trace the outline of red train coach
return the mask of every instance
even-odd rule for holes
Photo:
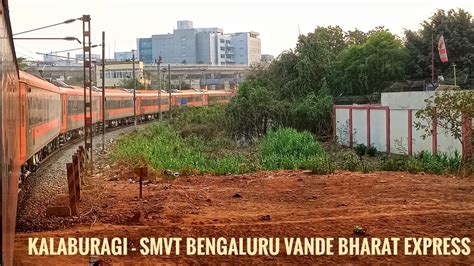
[[[65,140],[69,140],[70,138],[81,134],[81,131],[84,125],[84,90],[80,87],[72,86],[68,88],[61,87],[61,101],[63,106],[61,116],[62,116],[61,133],[61,139]],[[96,92],[92,92],[92,113],[93,123],[96,123],[101,120],[102,116],[101,115],[101,102],[102,104],[100,93]],[[89,97],[89,91],[87,91],[87,97]]]
[[[200,106],[207,105],[206,96],[203,92],[199,92],[191,90],[187,91],[181,91],[181,93],[176,93],[174,94],[175,100],[175,106],[182,107],[186,106],[187,107],[195,107]]]
[[[127,124],[133,121],[134,110],[133,109],[133,94],[127,91],[119,89],[106,89],[105,92],[106,97],[105,102],[105,119],[110,126],[117,126],[120,124]],[[137,109],[138,112],[138,106]]]
[[[48,82],[20,70],[20,101],[21,105],[20,116],[20,138],[21,142],[20,157],[21,162],[28,162],[22,167],[35,167],[45,156],[59,145],[57,138],[61,129],[61,92],[58,87]]]
[[[207,105],[210,105],[218,103],[228,103],[234,95],[234,93],[233,92],[225,91],[209,91],[205,94],[207,94]]]
[[[159,113],[159,109],[158,92],[153,90],[138,90],[137,93],[137,99],[138,107],[137,114],[141,116],[143,120],[145,118],[149,119],[155,114]],[[169,98],[167,93],[161,92],[161,111],[163,112],[168,111],[169,107]]]
[[[1,73],[0,77],[1,81],[0,90],[0,169],[1,175],[0,188],[1,192],[0,203],[2,211],[0,219],[1,235],[0,248],[1,252],[0,257],[0,265],[13,265],[14,236],[17,205],[18,179],[20,166],[19,153],[20,147],[18,114],[20,113],[19,95],[18,74],[14,48],[10,23],[8,5],[8,0],[2,0],[2,4],[0,8],[0,44],[0,65]]]

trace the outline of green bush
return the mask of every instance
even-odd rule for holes
[[[308,160],[311,158],[325,156],[325,152],[318,142],[313,137],[309,132],[298,132],[294,129],[288,128],[282,128],[275,131],[269,132],[262,140],[260,148],[262,163],[265,169],[273,170],[274,169],[295,169],[300,168],[301,162]]]
[[[404,168],[407,171],[411,173],[417,173],[422,172],[424,171],[423,162],[414,157],[410,157],[406,159],[406,160]]]
[[[347,153],[349,154],[343,154],[343,159],[341,165],[339,166],[341,169],[353,172],[359,170],[361,166],[361,162],[359,158],[356,155],[352,153]]]
[[[423,172],[436,174],[455,173],[459,172],[459,167],[461,162],[461,158],[456,151],[451,157],[444,153],[440,153],[436,155],[433,155],[429,153],[423,152],[412,157],[397,155],[391,155],[386,157],[382,159],[381,165],[381,169],[385,171],[407,171],[412,173],[416,173]]]
[[[367,155],[371,156],[369,157],[373,157],[375,156],[377,152],[377,148],[373,145],[370,145],[367,149],[366,151]]]
[[[390,155],[381,159],[381,166],[380,168],[385,171],[406,171],[406,162],[407,158],[404,156],[394,155]]]
[[[367,146],[363,144],[358,144],[354,149],[356,153],[359,157],[361,160],[362,158],[362,156],[365,155],[365,154],[367,150]]]
[[[195,136],[199,136],[208,140],[228,136],[225,112],[225,105],[211,105],[213,106],[208,106],[196,108],[187,108],[174,110],[170,123],[182,137]]]
[[[318,174],[327,174],[334,173],[335,169],[335,166],[327,156],[321,156],[319,157],[312,157],[302,162],[300,166],[301,169],[311,170],[313,173]]]

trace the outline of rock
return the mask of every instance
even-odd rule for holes
[[[109,181],[118,181],[119,179],[119,177],[115,175],[115,176],[110,177],[106,180]]]
[[[271,215],[263,215],[259,217],[259,220],[266,221],[271,221],[272,219]]]
[[[237,193],[233,195],[233,198],[242,198],[242,195],[239,193]]]
[[[177,177],[181,174],[179,172],[175,172],[173,175],[175,177]]]
[[[134,183],[133,179],[129,178],[128,181],[130,183]]]
[[[358,235],[366,235],[366,231],[365,228],[359,226],[355,226],[353,230],[353,234]]]

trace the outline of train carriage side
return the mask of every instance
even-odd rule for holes
[[[196,107],[206,105],[205,102],[205,94],[201,92],[191,91],[183,91],[180,93],[176,93],[174,94],[176,98],[175,102],[175,106],[180,107]]]
[[[209,91],[205,94],[207,94],[207,97],[208,105],[217,104],[222,104],[229,103],[231,99],[234,95],[234,92],[232,91]]]
[[[68,138],[77,133],[84,127],[84,95],[83,89],[79,87],[75,87],[67,88],[61,87],[61,98],[63,108],[62,113],[62,117],[61,134],[66,135]],[[93,92],[92,113],[94,123],[101,121],[101,99],[97,92]],[[86,95],[89,95],[88,91]]]
[[[101,121],[102,117],[101,112],[102,108],[101,107],[102,102],[101,99],[101,92],[93,91],[92,92],[92,111],[93,123],[97,123],[97,122]],[[83,87],[75,86],[71,86],[71,89],[73,89],[74,93],[68,92],[65,93],[71,93],[69,94],[81,96],[80,97],[76,97],[70,99],[80,101],[79,105],[82,105],[82,111],[84,108],[84,91]],[[86,94],[88,98],[89,96],[89,89]],[[61,88],[62,90],[65,88]],[[83,117],[82,120],[83,122]],[[83,123],[82,126],[84,125]]]
[[[19,167],[20,169],[20,140],[19,135],[20,131],[19,116],[21,109],[19,99],[20,95],[19,93],[18,74],[9,16],[8,4],[8,0],[3,0],[0,9],[0,34],[2,37],[0,40],[0,58],[1,79],[0,94],[0,170],[1,174],[0,187],[1,194],[0,201],[1,208],[0,225],[2,231],[0,243],[0,265],[13,265],[14,237],[17,206]]]
[[[105,102],[105,116],[106,122],[114,126],[123,123],[127,123],[131,121],[129,118],[133,118],[134,113],[133,106],[133,94],[128,92],[115,89],[106,89],[105,93],[106,97]]]
[[[21,102],[25,104],[20,121],[21,127],[21,139],[22,145],[20,151],[22,163],[28,160],[33,160],[33,165],[42,160],[46,153],[49,153],[58,144],[53,141],[59,136],[60,131],[62,106],[61,103],[60,89],[56,86],[50,83],[20,70],[20,88]]]
[[[159,109],[158,92],[151,90],[139,90],[137,96],[137,100],[139,101],[138,110],[138,114],[142,115],[151,115],[159,113]],[[167,93],[161,92],[161,108],[162,112],[169,109],[169,97]]]

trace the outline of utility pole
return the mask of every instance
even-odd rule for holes
[[[456,82],[456,64],[453,64],[454,72],[454,85],[456,88],[457,83]]]
[[[160,55],[157,61],[157,68],[158,86],[158,98],[159,116],[159,121],[162,121],[162,116],[161,99],[161,89],[160,72],[160,65],[162,62],[162,58]]]
[[[136,108],[136,87],[135,70],[135,50],[132,50],[132,71],[133,89],[133,104],[134,110],[133,115],[134,113],[134,124],[135,130],[137,129],[137,125]]]
[[[92,113],[93,115],[92,106],[92,71],[91,48],[91,36],[90,15],[83,15],[81,20],[83,21],[83,59],[84,95],[84,137],[85,147],[87,158],[87,163],[85,171],[86,175],[89,169],[91,176],[93,173],[93,147],[92,143],[93,139],[93,120]]]
[[[172,103],[171,86],[171,79],[170,64],[168,64],[168,82],[169,98],[169,107],[170,117],[171,119]]]
[[[105,152],[105,127],[106,129],[105,122],[106,124],[105,115],[105,33],[103,30],[102,35],[102,73],[101,77],[102,81],[102,104],[101,102],[102,110],[102,152]]]
[[[433,33],[432,36],[431,48],[432,62],[432,82],[433,84],[435,80],[434,78],[435,74],[434,65],[434,46]]]

